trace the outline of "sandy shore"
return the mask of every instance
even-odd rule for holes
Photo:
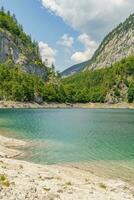
[[[30,103],[15,102],[13,101],[0,101],[0,108],[122,108],[126,109],[124,108],[134,109],[134,103],[128,104],[130,103],[124,103],[126,102],[122,103],[115,104],[99,103],[80,103],[72,104],[66,103],[68,104],[62,103],[47,103],[45,102],[41,104],[38,104],[34,102],[32,103],[28,102]]]
[[[10,148],[14,148],[19,147],[26,145],[25,141],[18,140],[4,137],[5,136],[0,136],[0,199],[3,200],[66,200],[129,200],[134,200],[134,187],[128,183],[121,180],[107,179],[100,177],[96,176],[92,173],[81,169],[77,169],[70,166],[50,165],[39,165],[15,159],[14,157],[20,155],[22,152]]]

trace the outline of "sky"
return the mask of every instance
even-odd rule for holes
[[[38,41],[41,55],[43,61],[48,60],[48,65],[53,63],[58,71],[62,71],[67,68],[73,65],[90,59],[104,37],[114,28],[121,22],[125,20],[130,14],[134,13],[134,0],[0,0],[0,7],[4,6],[5,10],[10,10],[10,12],[15,14],[20,24],[22,24],[25,32],[31,35],[34,40]]]

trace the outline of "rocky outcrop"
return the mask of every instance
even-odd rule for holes
[[[91,70],[99,69],[102,68],[109,67],[116,62],[121,60],[123,58],[127,57],[131,55],[134,55],[134,14],[133,14],[123,23],[122,23],[115,29],[105,37],[103,41],[95,53],[92,58],[89,62],[86,68],[86,69]]]
[[[134,13],[127,18],[127,19],[106,36],[102,42],[99,47],[96,51],[91,59],[83,63],[80,63],[73,66],[63,71],[61,74],[64,77],[72,75],[81,71],[92,70],[104,68],[109,67],[113,64],[121,60],[126,57],[133,55],[134,55]]]
[[[12,35],[9,32],[2,29],[0,29],[0,63],[3,63],[7,61],[7,60],[11,60],[15,65],[20,65],[22,66],[22,70],[26,71],[27,73],[34,74],[42,78],[45,78],[47,75],[47,71],[45,66],[41,66],[34,64],[35,63],[28,60],[30,60],[25,53],[24,48],[22,43],[21,45],[21,41],[17,41],[17,44],[15,43],[13,37],[12,39]]]
[[[11,35],[7,32],[2,30],[1,28],[0,30],[0,62],[2,63],[6,61],[8,59],[12,59],[12,60],[15,64],[17,60],[18,60],[20,52],[18,48],[16,46],[12,39]]]
[[[118,88],[118,90],[116,86],[111,89],[107,94],[105,100],[106,103],[113,104],[124,102],[127,102],[128,94],[128,88],[124,82],[123,81],[119,84]]]

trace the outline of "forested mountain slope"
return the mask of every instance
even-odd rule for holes
[[[38,43],[34,41],[32,41],[31,37],[28,35],[23,31],[23,27],[18,23],[16,18],[15,15],[11,16],[10,12],[4,12],[4,8],[2,8],[0,12],[0,63],[8,62],[13,64],[16,65],[20,65],[24,71],[29,72],[27,73],[35,74],[41,77],[45,78],[47,75],[47,69],[45,65],[43,64],[40,56],[39,51]]]
[[[70,77],[63,79],[64,87],[65,89],[66,87],[66,93],[68,101],[77,102],[106,102],[110,103],[127,102],[133,102],[134,100],[134,56],[133,56],[126,58],[121,60],[121,61],[116,63],[112,66],[108,68],[98,69],[93,71],[89,71],[81,72]]]

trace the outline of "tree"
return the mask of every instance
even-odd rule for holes
[[[14,13],[12,17],[14,21],[15,22],[17,23],[17,20],[15,15]]]
[[[7,14],[9,16],[11,16],[10,11],[8,9]]]
[[[23,31],[23,27],[20,23],[19,25],[19,28],[22,33]]]
[[[132,84],[131,84],[128,90],[128,102],[131,103],[134,101],[134,83]]]
[[[1,12],[3,12],[3,14],[5,10],[3,6],[1,8]]]

